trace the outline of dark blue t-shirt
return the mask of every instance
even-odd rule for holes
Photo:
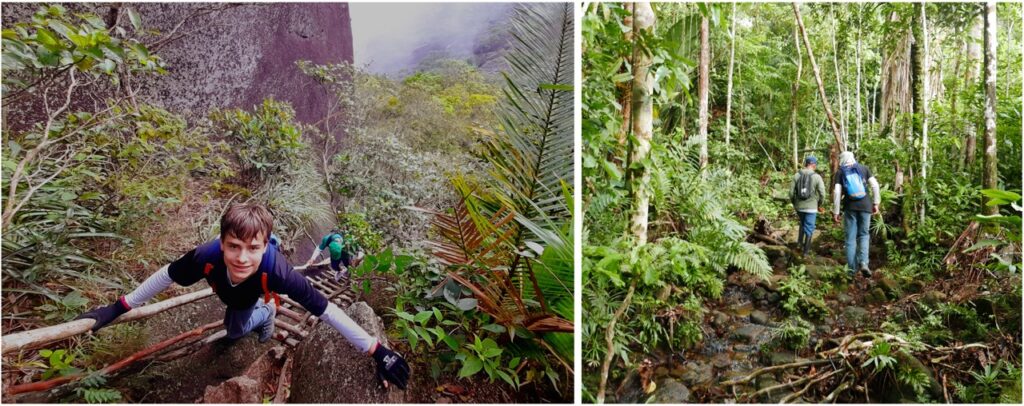
[[[871,212],[873,207],[873,201],[868,180],[873,176],[869,168],[859,163],[854,163],[854,169],[863,179],[865,191],[870,192],[859,200],[853,200],[849,198],[846,192],[845,181],[845,176],[841,167],[837,172],[833,184],[840,184],[842,196],[841,206],[844,211],[848,211]]]
[[[237,285],[231,286],[219,239],[215,239],[194,249],[169,265],[168,271],[172,280],[182,286],[189,286],[205,278],[222,302],[232,309],[250,309],[264,293],[261,274],[267,274],[267,287],[273,292],[286,295],[316,316],[323,314],[327,305],[327,299],[318,291],[300,274],[294,271],[283,255],[276,249],[269,247],[263,255],[259,267],[255,273]]]

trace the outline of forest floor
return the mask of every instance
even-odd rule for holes
[[[810,361],[823,349],[833,348],[844,339],[861,333],[884,331],[882,326],[893,314],[918,312],[916,302],[936,305],[943,302],[964,303],[972,301],[978,312],[993,312],[996,307],[986,300],[985,287],[964,275],[948,275],[927,283],[918,280],[900,283],[886,262],[881,243],[873,242],[870,257],[871,278],[859,274],[852,279],[845,276],[844,241],[831,238],[829,231],[839,226],[820,222],[811,253],[804,257],[797,250],[795,229],[778,230],[777,235],[786,241],[786,245],[762,245],[773,267],[774,275],[765,282],[744,272],[733,272],[728,276],[723,295],[718,301],[706,304],[707,311],[702,327],[704,339],[693,348],[680,351],[663,349],[640,358],[639,366],[615,386],[613,401],[621,403],[686,403],[781,402],[821,402],[829,392],[808,391],[797,394],[804,384],[768,390],[816,373],[814,368],[778,369],[737,385],[727,384],[768,368]],[[794,352],[777,345],[783,338],[779,334],[788,315],[782,306],[785,297],[778,289],[793,268],[802,265],[813,284],[832,286],[821,298],[807,297],[802,299],[828,309],[827,314],[817,319],[804,317],[812,323],[808,345]],[[897,380],[877,379],[869,385],[854,386],[838,395],[839,402],[917,402],[913,390]],[[989,343],[989,349],[962,354],[945,361],[948,365],[960,362],[961,372],[986,359],[1016,360],[1020,349],[1020,331],[1000,333],[1001,342]],[[937,371],[930,362],[910,358],[905,362],[929,377],[928,388],[935,400],[955,401],[947,377],[949,370]]]

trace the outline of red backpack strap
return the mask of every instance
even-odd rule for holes
[[[214,266],[210,263],[206,263],[203,272],[205,277],[208,277]],[[216,284],[210,280],[209,284],[214,293],[216,293],[217,289]]]
[[[276,307],[280,307],[281,303],[281,300],[278,294],[269,290],[268,283],[268,276],[266,272],[261,275],[261,280],[262,288],[264,292],[264,302],[269,304],[272,297]]]

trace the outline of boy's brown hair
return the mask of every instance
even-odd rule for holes
[[[273,229],[273,218],[271,214],[264,206],[257,204],[232,204],[225,212],[220,221],[220,227],[221,231],[220,235],[222,242],[226,236],[231,235],[244,241],[248,242],[257,237],[262,232],[266,244]]]

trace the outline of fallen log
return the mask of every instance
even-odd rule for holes
[[[43,345],[90,331],[95,321],[91,319],[81,319],[52,326],[10,334],[2,337],[2,354]],[[146,318],[169,309],[193,302],[213,295],[212,289],[208,288],[197,292],[179,296],[153,304],[139,307],[128,312],[113,321],[110,325]]]

